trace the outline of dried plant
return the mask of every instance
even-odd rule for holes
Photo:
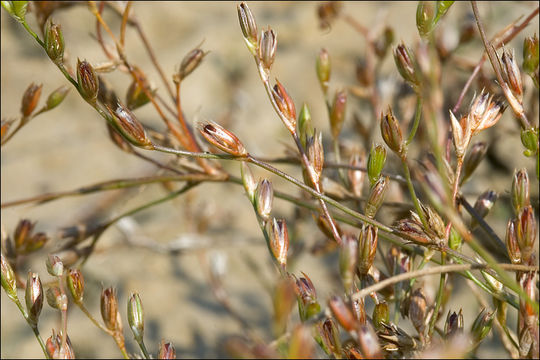
[[[238,73],[254,72],[259,76],[266,102],[283,125],[284,157],[279,149],[265,156],[254,155],[258,148],[232,110],[217,120],[191,120],[180,93],[187,82],[214,55],[198,46],[190,50],[171,74],[164,70],[152,40],[147,37],[136,13],[138,2],[51,2],[1,1],[18,37],[32,40],[65,83],[50,93],[40,108],[41,94],[49,91],[37,76],[22,95],[19,117],[1,120],[2,155],[10,153],[14,137],[23,143],[34,118],[62,106],[67,95],[80,108],[89,109],[106,126],[110,141],[127,157],[147,165],[142,176],[108,180],[5,202],[11,189],[3,187],[2,210],[29,204],[41,205],[70,197],[118,191],[80,217],[73,211],[63,209],[63,228],[38,218],[2,222],[1,284],[6,296],[2,309],[17,309],[28,324],[46,358],[74,358],[78,356],[115,356],[99,353],[100,345],[79,343],[72,330],[80,325],[72,320],[78,310],[119,348],[116,356],[168,359],[187,356],[169,340],[192,336],[186,323],[175,324],[175,334],[162,334],[156,322],[171,322],[173,314],[143,306],[143,299],[175,302],[175,311],[183,313],[182,299],[147,288],[124,290],[125,283],[108,269],[106,253],[118,259],[140,248],[153,257],[197,255],[198,263],[192,273],[206,275],[205,286],[212,292],[223,322],[233,319],[241,327],[238,333],[223,333],[213,356],[260,358],[340,358],[485,357],[482,346],[490,337],[498,337],[502,356],[539,358],[538,243],[538,183],[540,167],[538,95],[539,59],[538,36],[528,25],[538,21],[538,3],[526,3],[532,10],[503,28],[490,24],[475,2],[455,4],[451,1],[417,2],[415,40],[405,43],[386,20],[364,25],[346,9],[367,4],[330,2],[309,4],[323,34],[346,23],[352,45],[361,37],[364,48],[351,47],[360,59],[345,57],[334,61],[331,47],[322,48],[291,80],[281,74],[280,41],[290,29],[263,27],[246,2],[226,6],[238,15],[239,25],[221,23],[219,27],[234,25],[238,42],[245,42],[248,51],[238,56],[253,57],[255,67],[237,69]],[[96,23],[91,35],[102,51],[99,64],[91,53],[72,58],[70,29],[54,20],[77,9],[85,9]],[[187,229],[175,228],[182,238],[165,244],[143,235],[153,222],[136,218],[142,212],[159,215],[157,206],[184,196],[187,207],[174,215]],[[237,274],[242,284],[267,301],[268,325],[257,324],[239,304],[244,296],[226,283],[228,261],[236,265],[245,262],[258,281],[251,282]],[[260,227],[253,241],[228,222],[191,203],[199,198]],[[322,116],[295,94],[293,80],[302,83],[309,76],[318,82]],[[123,254],[100,241],[114,228],[124,232]],[[237,195],[246,194],[254,212],[248,216],[238,208],[250,205],[226,201],[224,189]],[[151,68],[133,58],[131,35],[151,59]],[[504,141],[519,167],[501,160],[493,148]],[[247,243],[261,244],[265,239],[268,262],[245,249]],[[228,257],[214,240],[216,228],[227,233]],[[339,83],[340,67],[346,62],[355,65],[354,75]],[[195,188],[211,189],[211,183],[218,183],[219,195],[189,192]],[[124,75],[126,96],[120,99],[120,84],[111,80],[113,74]],[[49,338],[43,337],[49,314],[57,320]],[[451,22],[448,16],[454,9],[472,18]],[[161,281],[160,268],[147,274],[152,284]],[[34,168],[31,176],[16,179],[23,185],[42,174]],[[16,336],[3,321],[2,341]],[[272,132],[260,125],[261,138],[270,143]],[[501,12],[515,3],[489,5]],[[157,183],[166,194],[145,191]],[[230,74],[229,90],[242,85]],[[65,141],[58,142],[58,151],[70,151]],[[96,274],[100,274],[101,293],[95,290]],[[142,264],[127,260],[131,272]],[[25,69],[5,63],[15,74]],[[292,51],[302,51],[300,36]],[[307,265],[301,258],[310,258],[319,265]],[[312,274],[326,272],[326,281]],[[215,100],[203,97],[202,104]]]

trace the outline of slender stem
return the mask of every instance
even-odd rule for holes
[[[30,323],[27,311],[25,309],[17,297],[14,301],[19,310],[31,328],[38,342],[41,347],[44,354],[47,359],[50,359],[50,357],[43,340],[36,325]]]
[[[122,18],[121,26],[120,31],[120,44],[123,48],[124,47],[125,41],[125,35],[126,27],[130,9],[131,9],[132,1],[127,1]]]
[[[351,299],[354,300],[361,299],[373,292],[379,291],[390,285],[392,285],[398,282],[417,277],[421,277],[429,275],[453,272],[458,272],[476,269],[486,269],[490,266],[486,264],[451,264],[449,265],[444,265],[420,270],[416,271],[403,273],[384,280],[363,289],[351,295]],[[497,264],[501,269],[505,269],[511,271],[538,271],[538,268],[534,266],[519,265],[511,264]]]
[[[103,233],[112,225],[124,217],[132,215],[138,212],[175,198],[199,184],[201,182],[190,182],[183,187],[177,191],[171,193],[164,197],[154,200],[135,208],[125,212],[113,218],[105,223],[100,230],[95,234],[92,242],[90,246],[89,251],[85,255],[81,263],[81,267],[84,265],[93,251],[97,242]]]
[[[501,239],[484,219],[483,219],[463,196],[458,197],[459,202],[463,205],[466,210],[476,221],[484,230],[487,234],[493,241],[493,242],[499,249],[501,254],[508,258],[505,243]]]
[[[92,193],[111,190],[124,189],[141,185],[173,181],[223,181],[227,178],[223,176],[214,176],[203,174],[185,174],[183,175],[154,176],[130,179],[117,179],[82,187],[74,190],[50,193],[41,194],[37,196],[4,203],[0,205],[1,208],[5,208],[9,207],[33,202],[37,202],[40,204],[60,198],[84,195]]]
[[[149,41],[148,40],[140,24],[136,19],[133,23],[136,29],[138,34],[142,41],[146,50],[149,55],[152,62],[154,66],[158,72],[171,98],[174,99],[174,95],[170,83],[168,82],[164,72],[157,59]]]
[[[439,311],[441,307],[442,302],[444,293],[446,278],[447,278],[446,273],[441,273],[438,292],[437,293],[435,301],[435,305],[433,313],[429,324],[428,335],[429,339],[432,335],[435,328],[436,323],[438,319]],[[446,255],[443,251],[441,254],[441,263],[444,267],[446,260]]]
[[[151,358],[147,350],[143,340],[142,338],[137,338],[135,339],[144,355],[145,359],[149,359]]]
[[[480,34],[489,59],[493,69],[495,73],[500,86],[506,83],[501,75],[498,61],[493,45],[487,40],[482,23],[480,18],[476,1],[472,0],[471,3],[473,11]],[[518,117],[524,129],[529,129],[531,126],[524,112],[522,112]],[[507,96],[507,92],[503,91],[504,95]]]
[[[503,38],[498,40],[494,44],[495,48],[498,48],[504,44],[506,44],[510,41],[522,31],[530,22],[533,18],[537,16],[539,12],[539,8],[538,7],[525,18],[520,25],[514,26],[511,32]],[[482,66],[486,59],[486,54],[484,51],[482,58],[478,62],[469,78],[466,83],[459,96],[458,100],[453,108],[453,112],[456,113],[459,109],[463,100],[465,94],[472,83],[475,77],[479,72]],[[493,40],[490,42],[494,42],[494,38]]]
[[[114,336],[114,333],[101,324],[95,319],[82,302],[76,302],[76,304],[79,308],[90,320],[93,324],[106,333],[111,336]]]
[[[422,109],[422,96],[421,96],[417,94],[417,99],[415,116],[412,128],[408,138],[406,141],[406,146],[408,146],[412,141],[417,131],[420,122]]]
[[[401,160],[403,169],[407,183],[408,189],[415,208],[425,229],[430,227],[428,224],[415,192],[411,176],[409,167],[407,161],[406,153],[405,152],[400,156]]]

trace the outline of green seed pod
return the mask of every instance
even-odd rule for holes
[[[243,2],[237,6],[238,17],[240,24],[244,39],[250,51],[255,55],[257,50],[258,42],[258,32],[257,25],[255,19],[246,3]]]
[[[319,80],[319,83],[324,94],[326,94],[328,89],[328,84],[330,79],[331,73],[331,64],[329,54],[327,50],[323,48],[319,53],[316,62],[316,70],[317,76]]]
[[[526,73],[531,74],[535,72],[539,65],[539,43],[538,38],[535,33],[534,36],[526,37],[523,44],[523,69]]]
[[[383,328],[382,324],[383,322],[387,324],[389,323],[389,307],[387,303],[385,302],[381,302],[377,304],[376,304],[374,308],[372,319],[373,319],[373,323],[376,329],[378,330]]]
[[[128,322],[131,329],[133,333],[135,338],[138,342],[142,341],[144,332],[144,313],[143,309],[142,302],[138,293],[134,293],[130,295],[128,302],[128,307],[127,311],[128,317]]]
[[[529,157],[533,156],[538,153],[539,144],[538,129],[522,129],[520,134],[522,143],[526,149],[524,152],[524,155]]]
[[[367,169],[370,186],[374,185],[380,177],[386,161],[386,150],[381,144],[376,144],[371,150],[368,159]]]
[[[312,124],[312,119],[307,104],[304,103],[301,109],[299,114],[297,124],[298,130],[298,134],[301,143],[304,148],[306,148],[307,139],[314,135],[314,130]]]
[[[70,90],[70,88],[66,85],[62,85],[51,93],[48,97],[46,102],[46,106],[47,110],[50,110],[54,108],[60,104],[65,98]]]
[[[426,37],[431,31],[433,27],[434,23],[435,10],[433,6],[432,2],[424,1],[419,1],[417,6],[416,19],[416,25],[418,30],[421,37]]]
[[[44,42],[46,51],[51,60],[56,64],[60,64],[63,62],[64,48],[64,40],[60,25],[55,24],[50,21],[48,21],[46,26]]]
[[[527,170],[524,168],[519,170],[514,173],[512,185],[511,190],[511,197],[514,208],[515,213],[519,214],[522,209],[530,204],[529,185],[529,180]]]
[[[473,343],[478,344],[485,338],[490,331],[493,323],[494,314],[486,311],[486,309],[482,309],[482,310],[473,323],[471,329],[471,334],[473,338]]]
[[[73,298],[76,304],[82,303],[83,299],[84,291],[84,279],[82,274],[80,270],[76,269],[70,269],[66,279],[67,285]]]
[[[2,252],[1,257],[1,284],[8,297],[13,301],[17,301],[18,297],[17,296],[17,290],[16,279],[15,274],[10,264],[6,260]]]

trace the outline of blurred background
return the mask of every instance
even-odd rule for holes
[[[178,357],[203,358],[227,357],[223,344],[228,337],[242,334],[242,325],[235,321],[216,299],[209,284],[208,264],[227,262],[223,280],[232,307],[267,341],[272,341],[272,303],[264,284],[273,285],[274,269],[251,206],[241,186],[207,182],[179,198],[140,213],[109,229],[99,242],[96,252],[82,269],[86,281],[85,304],[98,319],[101,286],[117,287],[128,352],[139,351],[127,326],[126,305],[130,292],[140,292],[146,315],[145,341],[149,351],[155,355],[161,338],[174,343]],[[132,7],[169,79],[186,53],[198,46],[209,52],[200,67],[183,82],[182,107],[190,124],[200,119],[213,119],[235,133],[251,153],[263,157],[283,156],[285,147],[294,145],[269,103],[252,58],[244,43],[238,22],[235,2],[134,2]],[[109,139],[104,122],[73,90],[59,107],[32,120],[1,150],[1,195],[3,203],[48,192],[69,190],[111,179],[147,176],[157,173],[155,167],[121,151]],[[317,15],[318,2],[249,2],[260,29],[269,25],[277,32],[278,46],[272,73],[286,88],[299,110],[303,102],[309,105],[315,127],[322,130],[326,149],[331,149],[327,113],[315,71],[315,58],[322,47],[329,51],[332,63],[331,92],[357,85],[356,65],[365,55],[365,39],[343,20],[321,29]],[[42,98],[67,81],[22,26],[1,10],[1,98],[2,120],[18,117],[22,95],[31,82],[43,83]],[[89,214],[102,211],[106,219],[166,194],[164,187],[149,185],[134,190],[107,192],[63,199],[41,205],[26,205],[2,209],[2,229],[11,234],[22,217],[37,221],[36,229],[52,234],[59,228],[76,224]],[[495,157],[507,167],[498,173],[490,164],[482,164],[467,190],[476,196],[488,187],[507,196],[514,168],[532,165],[522,156],[517,125],[508,110],[489,137]],[[394,29],[394,44],[401,41],[410,46],[420,39],[415,24],[416,2],[344,2],[342,10],[368,28],[386,24]],[[107,61],[95,39],[95,19],[83,2],[53,13],[53,20],[62,26],[66,47],[66,61],[75,66],[78,57],[96,65]],[[1,292],[1,358],[35,358],[43,355],[32,333],[14,304]],[[77,357],[120,357],[112,339],[93,326],[75,306],[69,307],[68,332]],[[341,290],[335,254],[314,256],[306,250],[292,266],[291,272],[309,274],[323,304],[330,293]],[[479,4],[488,37],[538,6],[538,2],[483,2]],[[160,95],[166,94],[161,81],[134,30],[128,27],[126,45],[127,57],[145,71]],[[446,309],[463,310],[467,330],[480,308],[462,279],[456,279],[455,293]],[[450,43],[459,37],[460,27],[470,20],[470,3],[455,3],[440,24]],[[359,140],[353,129],[353,114],[359,114],[366,125],[375,120],[362,101],[350,94],[342,140],[352,146]],[[54,236],[43,250],[22,265],[40,274],[44,282],[50,281],[43,261],[45,254],[55,250]],[[394,89],[403,84],[390,53],[383,62],[383,88]],[[309,249],[323,237],[309,221],[295,229],[295,236]],[[59,326],[59,315],[45,303],[39,327],[45,339]],[[508,205],[498,203],[487,220],[502,237],[509,214]],[[454,104],[469,73],[459,71],[451,75],[443,74],[443,82],[456,83],[455,90],[444,94],[446,102]],[[137,241],[189,246],[178,254],[164,254],[134,245]],[[483,357],[503,357],[507,356],[496,336],[484,342],[478,354]],[[135,112],[143,124],[159,129],[165,128],[150,104]],[[484,50],[478,36],[458,54],[472,63],[476,63]],[[538,17],[507,46],[514,49],[520,65],[523,36],[531,36],[538,28]],[[130,81],[125,73],[104,74],[122,100]],[[275,189],[297,195],[299,190],[254,167],[254,177],[270,177]],[[272,215],[291,220],[295,208],[276,198]],[[106,9],[103,16],[117,35],[120,23],[117,15]],[[435,295],[437,278],[425,279],[428,295]],[[222,162],[231,173],[239,175],[238,162]],[[278,166],[298,178],[302,177],[295,166]],[[466,109],[474,91],[482,90],[472,86],[461,109]],[[27,14],[30,26],[37,30],[34,14]],[[151,155],[165,162],[168,155]]]

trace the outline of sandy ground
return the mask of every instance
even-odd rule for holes
[[[179,357],[225,357],[220,343],[228,336],[241,333],[242,329],[214,298],[203,262],[216,251],[227,258],[228,269],[224,280],[233,307],[266,339],[271,339],[271,301],[259,278],[245,262],[249,258],[260,266],[263,278],[272,279],[272,267],[252,210],[240,187],[234,185],[204,184],[183,197],[132,217],[130,221],[109,230],[100,242],[97,252],[83,269],[87,287],[85,302],[98,319],[100,286],[117,286],[129,352],[138,350],[127,327],[125,307],[130,291],[141,293],[146,315],[145,341],[150,352],[155,354],[161,338],[174,342]],[[219,120],[230,114],[227,125],[255,155],[275,156],[283,153],[283,143],[292,144],[267,100],[252,59],[243,42],[234,2],[135,2],[133,8],[141,22],[165,72],[170,75],[186,53],[203,41],[202,49],[211,51],[200,67],[184,82],[182,98],[185,113],[190,120],[205,118]],[[67,190],[105,180],[149,175],[156,172],[153,167],[120,151],[110,143],[103,121],[72,92],[62,106],[35,119],[3,148],[1,154],[1,195],[4,202],[52,191]],[[277,31],[279,44],[273,73],[286,87],[299,108],[303,101],[309,104],[316,127],[329,137],[325,110],[314,69],[315,57],[321,47],[329,49],[333,64],[331,89],[355,83],[354,66],[356,59],[364,54],[365,41],[344,22],[337,22],[329,32],[318,29],[315,2],[254,2],[250,6],[261,28],[269,24]],[[1,98],[2,118],[16,117],[19,111],[21,94],[32,81],[44,84],[43,97],[64,83],[64,79],[22,27],[1,11]],[[104,202],[109,193],[60,200],[39,206],[22,206],[2,210],[2,225],[11,233],[21,217],[38,221],[38,230],[52,232],[60,227],[73,224]],[[367,27],[384,20],[394,28],[397,39],[409,44],[416,40],[415,20],[416,2],[364,3],[347,2],[343,5],[348,13]],[[70,64],[79,58],[98,63],[106,59],[89,33],[94,31],[94,19],[83,4],[54,14],[55,21],[62,25]],[[2,292],[1,358],[37,358],[43,355],[30,330],[14,306]],[[69,312],[69,333],[77,357],[120,357],[113,341],[85,319],[77,308]],[[313,257],[305,253],[294,266],[294,273],[307,272],[315,284],[323,301],[340,283],[335,281],[336,256]],[[172,256],[126,246],[122,230],[134,225],[138,236],[163,244],[173,241],[211,242],[212,246]],[[535,3],[503,3],[490,7],[482,3],[482,10],[489,19],[488,31],[492,33],[519,16],[530,12]],[[165,194],[162,187],[148,186],[138,191],[132,191],[103,215],[109,217]],[[127,31],[127,55],[145,70],[163,95],[163,85],[133,31]],[[59,328],[58,314],[45,304],[40,325],[43,336],[48,337],[52,328]],[[480,355],[505,357],[497,338],[482,345]],[[156,127],[163,126],[148,105],[136,113],[142,121]],[[108,77],[120,95],[127,89],[126,75],[114,74]],[[292,207],[276,199],[274,215],[292,218]],[[448,21],[458,21],[469,8],[467,4],[456,4],[449,14]],[[49,280],[43,261],[29,261],[23,265],[41,274],[45,281]],[[321,239],[318,233],[307,228],[300,238],[309,246]],[[279,190],[297,193],[296,189],[271,177]],[[470,319],[479,311],[475,304],[464,308],[465,318]],[[449,307],[457,310],[469,296],[460,296]],[[205,220],[204,231],[199,234],[192,219]],[[512,43],[520,59],[522,36]],[[231,172],[239,174],[236,163],[223,163]],[[119,24],[115,16],[106,14],[115,31]],[[457,293],[469,292],[463,282],[457,282]],[[539,26],[537,19],[525,33],[529,35]],[[477,60],[479,52],[473,48],[471,61]],[[497,190],[504,191],[510,185],[502,182]],[[55,249],[53,240],[42,254]],[[392,59],[388,56],[384,66],[392,68]],[[351,98],[350,108],[357,106],[357,100]],[[254,169],[256,177],[268,174]],[[503,234],[504,223],[495,229]],[[282,166],[297,176],[295,169]],[[512,123],[500,126],[515,129]],[[517,149],[514,158],[522,159]],[[486,175],[491,170],[480,168]],[[155,156],[163,161],[167,156]]]

